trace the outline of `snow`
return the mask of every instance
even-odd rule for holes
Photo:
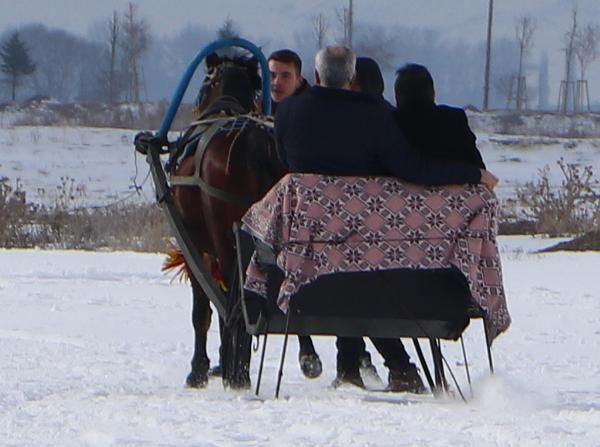
[[[328,387],[335,373],[334,338],[315,337],[315,343],[324,363],[324,374],[317,380],[304,379],[296,363],[297,339],[291,338],[280,400],[273,398],[282,337],[270,336],[260,400],[250,391],[224,390],[219,379],[211,379],[206,390],[193,390],[183,387],[192,353],[192,331],[190,321],[190,290],[185,284],[173,283],[160,273],[161,254],[149,254],[27,250],[0,250],[0,299],[4,308],[0,316],[0,444],[10,446],[128,446],[137,445],[252,446],[331,446],[462,445],[476,446],[597,445],[600,438],[600,306],[595,276],[600,258],[599,253],[570,253],[536,254],[530,251],[557,241],[526,237],[501,237],[500,242],[513,325],[493,346],[496,375],[489,375],[480,321],[474,321],[464,334],[474,380],[474,397],[466,404],[459,399],[369,392],[349,387],[335,390]],[[468,396],[459,343],[444,342],[444,353]],[[215,359],[219,343],[215,323],[209,332],[209,355]],[[374,356],[381,376],[386,373],[380,357]],[[251,377],[256,381],[257,355],[253,357]]]
[[[29,201],[52,203],[61,195],[57,188],[62,185],[61,178],[65,179],[68,187],[72,184],[75,191],[72,205],[98,204],[106,204],[129,198],[148,201],[153,200],[150,178],[145,184],[144,195],[138,197],[133,188],[135,178],[138,185],[142,182],[148,170],[144,157],[136,157],[133,146],[133,137],[138,132],[131,130],[75,127],[0,126],[0,177],[5,176],[12,180],[14,187],[17,180],[21,183]]]
[[[291,337],[280,400],[273,399],[282,337],[270,336],[260,397],[256,398],[252,391],[224,390],[219,379],[212,379],[204,391],[184,388],[193,349],[190,287],[173,281],[160,272],[163,254],[0,249],[0,445],[7,446],[260,446],[391,446],[406,445],[527,446],[550,445],[597,446],[600,442],[600,300],[596,277],[600,253],[534,253],[559,241],[528,237],[500,237],[506,294],[514,324],[493,345],[496,374],[489,376],[481,322],[475,320],[464,334],[473,378],[473,396],[466,405],[459,399],[370,392],[349,387],[335,390],[328,387],[335,374],[335,339],[317,336],[314,341],[324,363],[324,374],[316,380],[305,380],[297,366],[297,340]],[[146,181],[142,197],[131,196],[132,177],[140,184],[148,171],[144,158],[134,155],[131,142],[136,130],[0,126],[0,177],[19,178],[31,199],[51,203],[61,176],[72,178],[75,185],[86,186],[78,202],[99,205],[122,199],[153,200],[151,181]],[[478,132],[478,141],[489,168],[501,177],[500,197],[513,196],[514,187],[532,179],[545,163],[554,168],[559,157],[600,168],[598,139],[565,140]],[[445,342],[443,350],[464,392],[469,396],[459,343]],[[219,344],[215,320],[209,334],[209,356],[216,361]],[[372,345],[368,345],[382,378],[388,374]],[[255,383],[258,355],[253,356],[250,375]]]
[[[154,200],[151,180],[148,176],[148,166],[144,157],[134,154],[133,139],[137,130],[101,128],[24,126],[0,125],[0,177],[7,176],[14,184],[18,179],[26,193],[29,201],[52,203],[60,196],[61,177],[67,179],[66,186],[73,185],[74,197],[71,204],[75,206],[90,205],[105,205],[128,200],[150,202]],[[478,117],[472,120],[481,128],[474,127],[477,137],[477,144],[489,169],[501,179],[496,193],[502,200],[514,197],[515,189],[536,178],[540,169],[548,166],[553,185],[559,186],[562,178],[557,162],[562,156],[567,163],[576,163],[582,166],[591,165],[597,179],[600,174],[600,138],[582,138],[574,139],[528,135],[504,135],[491,132],[495,126]],[[0,117],[0,121],[10,121],[10,116]],[[142,189],[137,193],[134,187],[142,185]],[[539,129],[545,132],[546,126]]]

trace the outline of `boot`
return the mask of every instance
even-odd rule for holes
[[[417,369],[414,364],[410,363],[406,368],[390,370],[388,377],[388,384],[387,391],[396,392],[406,392],[420,394],[426,393],[427,391],[420,377]]]
[[[338,372],[336,377],[331,385],[333,389],[340,387],[341,385],[348,384],[356,386],[363,389],[365,388],[365,386],[358,370],[354,371],[346,371]]]

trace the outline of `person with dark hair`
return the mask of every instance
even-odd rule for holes
[[[290,173],[310,173],[340,176],[395,176],[417,184],[434,185],[482,183],[493,189],[499,180],[488,171],[461,163],[421,159],[415,156],[395,122],[393,114],[381,99],[351,90],[351,85],[356,73],[356,57],[350,48],[336,46],[322,49],[317,54],[315,60],[315,76],[318,85],[311,87],[303,94],[291,97],[279,105],[275,118],[275,133],[279,152]],[[390,378],[389,390],[398,391],[419,390],[422,385],[415,368],[407,358],[397,358],[398,365],[387,364],[390,370],[395,369]],[[338,358],[338,377],[343,381],[362,385],[359,370],[359,357],[365,345],[361,349]],[[348,350],[360,348],[356,343],[352,343]]]
[[[384,364],[389,369],[388,380],[388,391],[398,391],[424,392],[425,388],[415,365],[410,362],[410,358],[400,339],[380,338],[372,337],[371,341],[384,360]],[[360,375],[374,381],[379,378],[375,367],[372,363],[370,354],[367,350],[363,338],[357,337],[338,337],[336,344],[338,351],[337,358],[338,362],[338,374],[334,386],[344,382],[348,382],[360,385],[360,383],[352,373],[352,368],[356,363],[358,357]],[[351,89],[381,102],[392,114],[396,109],[383,97],[384,87],[384,80],[379,66],[374,59],[367,57],[356,57],[356,71],[355,76],[351,83]],[[345,371],[350,368],[350,372]]]
[[[384,88],[384,80],[379,66],[375,60],[369,57],[357,57],[356,62],[356,73],[351,85],[352,90],[358,91],[374,98],[387,102],[383,96]]]
[[[463,162],[484,169],[485,165],[482,157],[476,145],[476,138],[469,126],[467,117],[463,109],[442,105],[436,105],[435,100],[435,91],[433,78],[427,68],[421,65],[411,63],[404,66],[398,70],[395,82],[395,93],[397,109],[397,123],[407,139],[421,157],[433,159]]]
[[[298,54],[289,49],[282,49],[274,52],[268,57],[268,65],[271,75],[271,85],[272,113],[274,114],[279,103],[290,96],[297,95],[306,90],[309,86],[307,82],[302,76],[302,62]]]

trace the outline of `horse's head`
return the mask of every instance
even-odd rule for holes
[[[247,56],[222,57],[213,52],[206,58],[207,74],[199,91],[194,109],[194,113],[196,117],[231,109],[233,104],[237,103],[239,107],[231,112],[238,113],[247,113],[254,110],[256,97],[261,88],[261,79],[258,73],[258,62],[256,58]]]

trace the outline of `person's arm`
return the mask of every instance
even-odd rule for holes
[[[410,145],[391,118],[387,119],[383,116],[382,129],[378,133],[377,153],[380,163],[390,174],[416,184],[429,185],[462,184],[469,183],[475,184],[480,182],[482,178],[482,171],[477,167],[463,163],[437,160],[430,160],[419,157]]]
[[[468,119],[463,109],[457,109],[456,117],[457,119],[456,130],[459,135],[458,142],[465,155],[464,160],[477,166],[483,169],[487,169],[476,143],[476,136],[472,131],[468,123]]]

